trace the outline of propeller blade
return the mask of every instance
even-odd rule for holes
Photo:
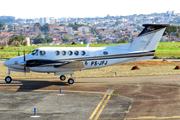
[[[24,52],[24,63],[25,61],[24,69],[25,74],[26,72],[26,62],[25,53],[25,49]]]
[[[24,52],[24,61],[26,61],[25,56],[25,49]]]
[[[19,49],[18,47],[18,56],[20,56]]]

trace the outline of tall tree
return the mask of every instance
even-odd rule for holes
[[[119,43],[127,43],[127,40],[123,38],[122,39],[117,42]]]
[[[180,33],[178,32],[175,33],[175,34],[178,39],[180,37]]]
[[[63,40],[63,42],[70,42],[70,39],[67,37],[65,37],[61,40]]]
[[[170,40],[172,32],[177,32],[177,26],[171,25],[172,26],[168,26],[165,31],[165,34],[167,34]]]
[[[65,24],[61,24],[58,26],[65,26]]]
[[[34,28],[35,26],[41,28],[42,27],[40,23],[38,22],[34,24]]]
[[[27,45],[27,42],[23,40],[25,40],[25,37],[23,36],[14,35],[12,36],[11,37],[8,44],[11,45],[17,46],[21,45],[25,45],[23,46]],[[25,43],[24,44],[24,42],[25,42]]]
[[[51,25],[47,23],[43,25],[40,29],[43,31],[47,32],[48,31],[48,27]]]
[[[2,22],[0,22],[0,29],[4,28],[4,27],[6,24]]]

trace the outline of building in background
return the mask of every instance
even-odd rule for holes
[[[41,25],[48,23],[49,23],[49,18],[47,17],[43,17],[45,18],[40,18],[40,24],[43,24]]]
[[[30,46],[30,39],[31,38],[27,37],[26,36],[27,46]]]
[[[51,18],[50,22],[51,24],[55,24],[55,23],[59,22],[59,20],[54,18]]]
[[[73,33],[73,29],[74,28],[70,27],[65,28],[67,29],[68,35],[72,35]]]
[[[79,34],[80,32],[81,34],[89,32],[89,27],[81,26],[83,27],[78,27]]]

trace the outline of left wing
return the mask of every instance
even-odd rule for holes
[[[81,69],[85,67],[83,62],[79,61],[69,61],[71,62],[66,62],[60,65],[54,65],[55,68],[62,67],[60,68],[69,69]]]

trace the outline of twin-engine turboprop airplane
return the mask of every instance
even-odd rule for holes
[[[73,77],[74,71],[82,70],[87,69],[91,69],[103,67],[113,65],[127,63],[137,61],[145,60],[153,58],[155,51],[160,40],[161,39],[166,27],[169,25],[165,24],[145,24],[142,26],[146,27],[143,30],[133,42],[129,44],[118,45],[102,47],[88,47],[88,45],[85,47],[42,47],[38,48],[31,53],[26,55],[13,58],[4,62],[4,65],[8,67],[8,75],[5,79],[6,83],[9,83],[13,80],[10,76],[10,71],[23,72],[28,72],[32,71],[36,72],[53,73],[56,75],[61,75],[59,79],[63,81],[66,79],[65,75],[69,74],[72,76],[68,80],[69,85],[74,83]]]

